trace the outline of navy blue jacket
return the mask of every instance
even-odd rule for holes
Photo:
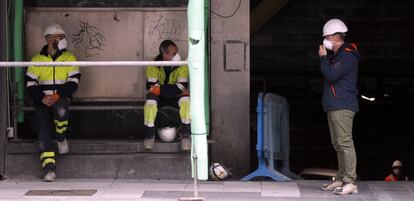
[[[323,87],[322,101],[322,105],[325,112],[341,109],[347,109],[357,113],[359,109],[357,96],[358,92],[357,88],[358,70],[359,54],[356,45],[352,43],[346,43],[340,47],[340,48],[335,55],[322,56],[320,59],[320,68],[325,80]]]

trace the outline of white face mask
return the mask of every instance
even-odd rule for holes
[[[61,50],[66,48],[67,46],[67,41],[65,38],[59,41],[58,42],[58,49]]]
[[[323,40],[323,45],[324,45],[326,49],[331,50],[333,49],[333,43],[330,41],[326,39]]]
[[[396,176],[397,175],[400,173],[400,169],[398,168],[393,168],[393,172]]]
[[[181,61],[181,58],[179,54],[177,52],[176,54],[172,59],[172,61]]]

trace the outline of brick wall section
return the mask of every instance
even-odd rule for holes
[[[319,71],[317,49],[322,39],[321,34],[324,23],[331,18],[340,18],[346,23],[349,29],[348,38],[358,43],[362,57],[360,64],[360,91],[370,93],[378,93],[381,84],[385,88],[380,92],[393,93],[400,90],[414,94],[414,64],[413,60],[414,52],[411,48],[414,44],[414,15],[412,11],[414,7],[414,1],[358,0],[341,1],[323,0],[290,0],[273,18],[251,37],[251,67],[252,77],[265,78],[267,90],[290,97],[309,95],[319,96],[323,79]],[[251,87],[255,90],[261,90],[256,87]]]

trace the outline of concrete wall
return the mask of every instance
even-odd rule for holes
[[[211,38],[210,42],[211,48],[210,58],[211,66],[211,137],[215,142],[211,147],[211,161],[223,163],[227,167],[233,170],[235,177],[242,177],[249,173],[250,169],[250,112],[249,108],[250,80],[250,64],[249,1],[231,0],[233,1],[211,0]],[[88,6],[111,7],[149,7],[186,6],[188,1],[165,0],[149,1],[141,0],[143,1],[122,1],[118,0],[108,1],[54,1],[39,0],[35,1],[26,1],[24,6],[30,6],[63,7],[67,6],[80,7]]]
[[[185,8],[165,8],[114,8],[110,9],[104,8],[26,8],[25,27],[25,55],[28,60],[38,53],[46,43],[42,36],[44,30],[50,23],[58,23],[64,27],[68,44],[67,49],[71,52],[81,61],[106,61],[111,60],[116,61],[153,60],[158,53],[159,44],[164,40],[169,39],[174,41],[178,46],[180,55],[183,59],[187,58],[188,45],[187,40],[187,17]],[[136,101],[143,101],[146,95],[145,82],[145,71],[143,67],[120,68],[115,66],[102,68],[81,67],[82,78],[79,87],[74,96],[77,100]]]
[[[43,0],[25,0],[25,6],[42,7],[173,7],[186,6],[189,0],[61,0],[57,1]]]
[[[242,177],[250,171],[250,113],[249,109],[250,79],[250,59],[249,8],[249,1],[242,1],[238,9],[239,0],[230,1],[212,0],[211,5],[211,67],[211,137],[216,143],[212,144],[211,157],[212,162],[219,162],[233,170],[236,177]],[[233,16],[229,16],[234,12]]]

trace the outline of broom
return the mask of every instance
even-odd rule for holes
[[[193,146],[193,152],[192,156],[194,167],[194,182],[193,180],[194,187],[193,191],[194,193],[194,197],[182,197],[177,200],[180,201],[203,201],[206,199],[198,196],[197,179],[198,181],[197,166],[197,162],[198,156],[197,156],[195,143],[193,142],[193,138],[191,138]]]

